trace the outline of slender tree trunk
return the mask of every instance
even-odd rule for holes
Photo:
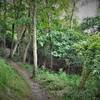
[[[50,39],[50,67],[52,70],[53,66],[53,62],[52,49],[52,34],[50,33],[51,31],[51,29],[49,29]],[[48,23],[50,27],[51,25],[51,14],[48,14]]]
[[[10,48],[11,50],[10,55],[10,59],[12,56],[13,49],[14,43],[14,37],[15,27],[15,23],[13,23],[12,26],[12,39],[11,48]],[[13,0],[13,6],[14,12],[15,14],[14,19],[16,19],[16,14],[15,3],[16,5],[15,0]]]
[[[82,75],[81,75],[80,84],[79,84],[79,88],[81,90],[85,85],[87,81],[90,78],[91,73],[93,71],[93,69],[92,70],[88,69],[88,67],[83,67]],[[95,51],[92,52],[92,56],[90,60],[91,62],[89,63],[91,66],[94,65]],[[86,64],[83,65],[85,66]],[[86,59],[85,59],[86,60]],[[85,62],[84,63],[85,63]]]
[[[23,63],[27,62],[26,61],[28,50],[30,45],[31,39],[30,40],[27,45],[25,50],[23,59]]]
[[[10,59],[13,51],[14,40],[14,36],[15,24],[13,22],[12,27],[12,41],[10,49],[11,49],[10,55]]]
[[[6,48],[6,32],[4,35],[3,43],[3,47]]]
[[[4,20],[6,23],[6,19],[7,7],[7,2],[8,1],[4,0]],[[3,42],[4,42],[4,46],[3,44],[4,48],[6,48],[6,30],[5,30]]]
[[[2,10],[2,2],[0,2],[0,16],[1,18]]]
[[[86,82],[88,79],[90,75],[90,72],[88,71],[84,68],[83,69],[81,79],[80,78],[79,90],[83,89],[86,83]]]
[[[51,30],[50,26],[51,28],[51,12],[47,12],[48,19],[48,23],[49,29],[48,27],[47,32],[49,32],[50,36],[49,34],[50,38],[50,67],[52,70],[53,65],[53,61],[52,50],[52,34],[50,34]],[[45,0],[46,8],[48,8],[48,5],[49,1],[47,0]]]
[[[18,46],[23,38],[24,35],[26,31],[26,26],[24,30],[22,33],[20,38],[16,43],[11,55],[11,57],[12,59],[15,54],[18,47]]]
[[[74,13],[76,4],[76,0],[73,0],[72,11],[71,10],[70,22],[70,28],[72,28],[72,24]]]
[[[23,58],[23,61],[25,64],[26,60],[26,59],[28,55],[28,51],[31,41],[31,36],[28,38],[30,38],[25,50]],[[31,14],[31,10],[30,12],[31,8],[30,10],[31,5],[29,0],[28,2],[28,6],[29,4],[28,9],[28,16],[30,19],[31,15],[30,17]],[[31,35],[31,24],[28,24],[27,28],[28,26],[28,34]],[[30,57],[28,58],[29,60],[28,61],[30,62]]]
[[[46,57],[44,56],[42,67],[44,70],[46,67]]]
[[[15,45],[11,55],[11,58],[13,58],[13,56],[14,56],[18,46],[19,42],[18,40],[17,43]]]
[[[33,69],[33,77],[37,76],[36,75],[37,69],[37,34],[36,30],[37,32],[36,27],[36,8],[37,4],[36,6],[36,0],[33,0],[33,1],[32,5],[33,3],[32,12],[33,16],[32,14],[32,20],[33,32],[34,32],[32,37],[33,41],[33,60],[34,64]]]
[[[43,48],[44,52],[43,63],[42,68],[45,69],[46,65],[46,48],[45,50],[46,46],[45,44]]]
[[[51,70],[53,67],[53,62],[52,49],[52,34],[49,32],[51,32],[51,28],[48,29],[50,36],[50,66]],[[51,13],[48,13],[48,22],[50,28],[51,26]]]
[[[50,64],[51,70],[53,67],[53,62],[52,49],[52,35],[50,38]]]

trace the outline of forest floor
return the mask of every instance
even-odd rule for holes
[[[21,75],[28,84],[30,86],[32,93],[29,99],[30,100],[55,100],[54,97],[50,96],[48,92],[43,88],[41,87],[39,83],[35,80],[31,79],[30,78],[31,75],[23,68],[15,62],[10,60],[9,60],[8,64],[9,63],[13,68],[14,69]]]

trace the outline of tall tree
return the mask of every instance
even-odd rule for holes
[[[32,37],[33,41],[33,63],[34,61],[33,70],[33,77],[35,77],[37,70],[37,31],[36,24],[37,20],[36,22],[36,14],[37,10],[36,6],[37,8],[37,4],[36,0],[32,0],[32,27],[33,33]]]
[[[4,20],[6,24],[7,11],[7,1],[6,0],[2,1],[4,2]],[[6,46],[6,29],[5,31],[4,38],[3,43],[4,41],[4,49]]]
[[[72,9],[70,19],[70,28],[72,28],[72,24],[74,13],[76,4],[76,0],[73,0],[72,4],[73,2],[72,7]]]
[[[52,49],[52,37],[51,30],[51,26],[52,18],[51,20],[52,15],[51,17],[52,13],[51,14],[52,10],[52,7],[51,7],[53,4],[50,5],[50,2],[47,0],[45,0],[46,8],[48,10],[49,7],[49,11],[47,11],[47,16],[48,18],[47,17],[48,21],[47,33],[49,33],[50,41],[50,47],[49,45],[50,49],[50,64],[51,70],[53,66],[53,62]]]
[[[28,54],[28,52],[31,42],[32,39],[31,34],[32,36],[31,32],[32,34],[31,29],[31,23],[28,23],[27,27],[28,29],[28,38],[29,36],[28,42],[25,49],[23,57],[23,61],[25,64]],[[28,5],[28,18],[31,18],[31,2],[29,1],[27,1]],[[29,58],[28,57],[28,59],[29,59]]]

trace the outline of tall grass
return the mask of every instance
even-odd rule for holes
[[[43,86],[47,88],[53,95],[62,96],[68,92],[69,92],[69,91],[71,88],[72,87],[78,86],[80,78],[78,75],[69,75],[62,71],[60,71],[57,73],[46,70],[43,70],[39,69],[37,76],[37,80],[39,80]]]
[[[0,59],[0,100],[4,100],[2,99],[7,100],[27,100],[26,98],[30,95],[30,91],[29,87],[26,82],[21,78],[23,77],[20,77],[16,71],[12,69],[10,65],[6,63],[6,61],[2,59]]]
[[[80,79],[80,76],[76,75],[69,75],[64,72],[61,70],[60,71],[56,73],[52,71],[46,70],[48,69],[43,69],[39,68],[37,73],[36,78],[44,88],[45,88],[53,95],[62,96],[67,93],[74,87],[78,87]],[[28,64],[24,64],[20,63],[22,67],[27,69],[28,71],[28,72],[32,74],[32,66]]]
[[[81,90],[79,90],[78,86],[79,88],[80,76],[78,75],[71,75],[67,74],[61,70],[57,73],[56,73],[52,71],[50,71],[46,69],[38,69],[38,72],[36,76],[37,76],[36,78],[44,88],[45,88],[53,95],[59,97],[57,100],[100,100],[100,97],[96,97],[96,93],[98,93],[98,90],[100,89],[98,89],[100,85],[98,84],[100,82],[98,79],[98,83],[94,78],[93,79],[89,79],[86,83],[85,87]],[[25,68],[31,73],[32,69],[32,66],[27,64],[20,64]]]

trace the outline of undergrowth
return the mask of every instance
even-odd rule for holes
[[[55,94],[59,96],[61,96],[68,92],[70,89],[70,87],[77,86],[78,86],[79,82],[79,76],[75,75],[69,75],[62,71],[57,72],[59,73],[51,72],[47,71],[49,70],[43,70],[39,69],[37,76],[37,80],[39,80],[43,86],[45,86],[49,91],[55,95]]]
[[[30,94],[30,90],[29,87],[25,81],[25,80],[22,79],[22,77],[20,77],[16,71],[12,69],[10,65],[6,63],[6,61],[0,58],[0,100],[27,100],[27,98],[28,98]]]
[[[61,97],[63,96],[70,91],[72,87],[78,87],[80,78],[80,76],[76,75],[69,75],[64,72],[61,70],[57,73],[53,72],[55,71],[50,71],[46,69],[43,69],[39,68],[37,73],[36,78],[44,88],[48,90],[50,94],[54,95],[55,96],[60,96],[58,97],[62,96]],[[20,63],[22,67],[27,69],[29,72],[30,73],[32,73],[32,66],[28,64],[24,64]]]
[[[79,75],[67,74],[61,70],[57,73],[56,73],[52,71],[46,70],[48,69],[43,69],[39,68],[38,71],[37,75],[36,75],[37,77],[36,78],[44,88],[48,90],[50,94],[55,95],[53,96],[58,96],[59,98],[59,100],[100,100],[100,98],[98,97],[96,97],[96,93],[98,93],[98,90],[100,89],[98,89],[100,85],[98,84],[100,81],[95,79],[94,77],[88,80],[86,83],[85,87],[81,90],[79,90],[80,77]],[[32,73],[32,66],[28,64],[21,64],[21,66],[23,66],[25,68],[32,74],[31,71]]]

